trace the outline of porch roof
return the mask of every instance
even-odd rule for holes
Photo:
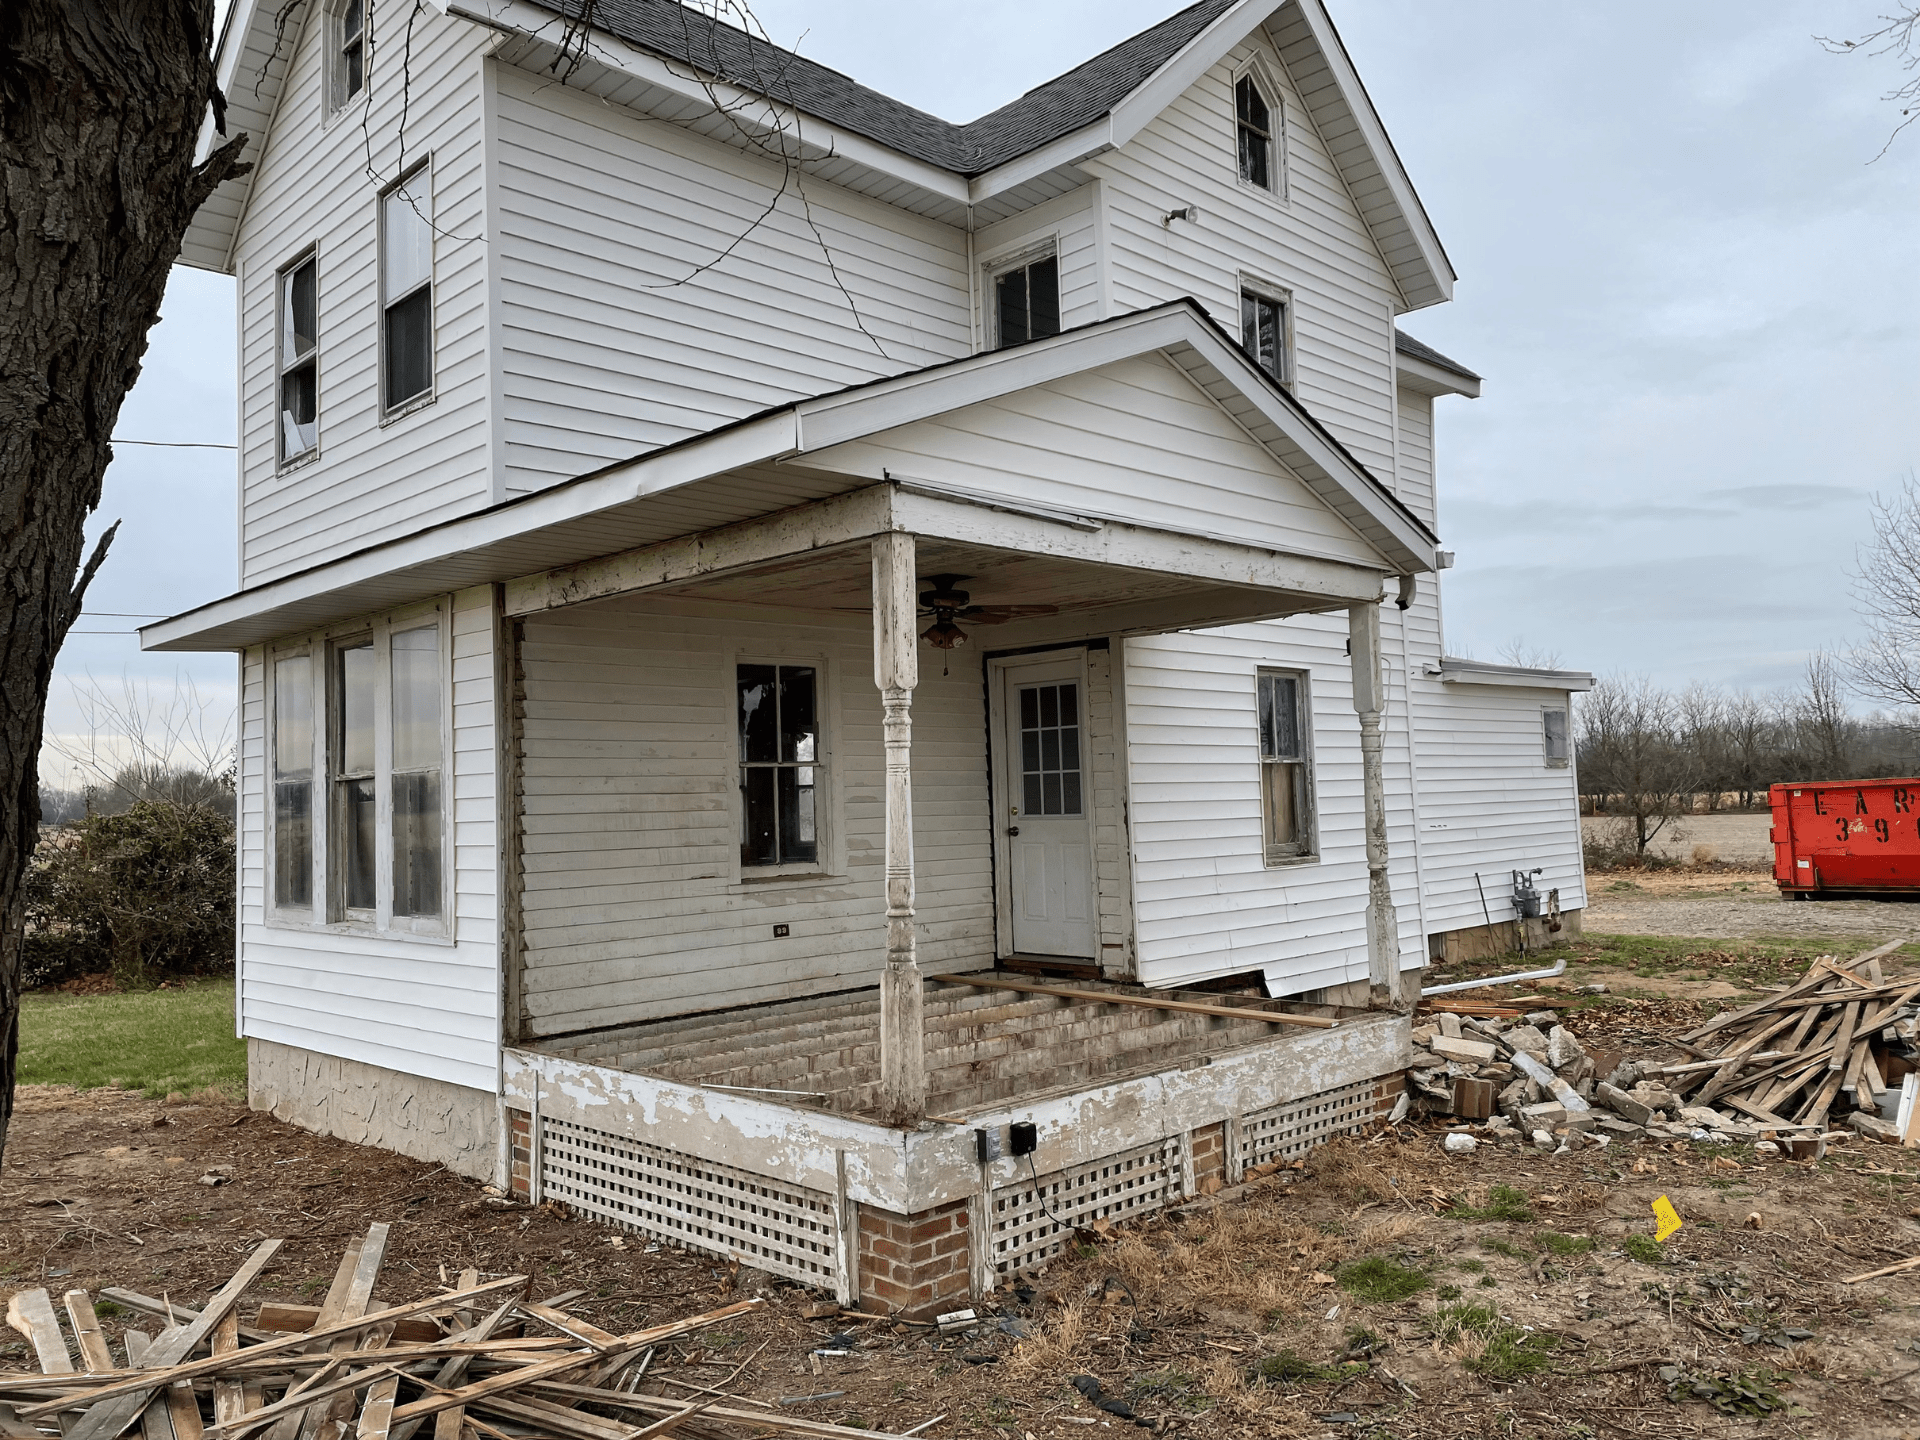
[[[143,649],[179,651],[233,650],[474,585],[514,581],[802,506],[900,477],[857,474],[808,463],[835,447],[1143,355],[1163,355],[1375,553],[1380,574],[1433,570],[1437,537],[1291,396],[1261,372],[1192,299],[1087,326],[1022,347],[978,355],[779,407],[526,496],[290,574],[141,629]],[[1137,516],[1076,514],[1058,519],[1069,528],[1168,532]],[[1190,537],[1255,555],[1273,553],[1229,539],[1236,517],[1221,515],[1219,533]],[[945,485],[943,494],[991,509],[1005,509],[1006,497],[960,495]]]

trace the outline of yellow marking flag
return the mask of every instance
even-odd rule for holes
[[[1682,1228],[1684,1223],[1667,1196],[1663,1194],[1654,1199],[1651,1205],[1657,1224],[1655,1235],[1656,1241],[1664,1243],[1668,1238]]]

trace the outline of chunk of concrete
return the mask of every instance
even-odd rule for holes
[[[1623,1091],[1629,1091],[1644,1078],[1644,1069],[1640,1062],[1625,1059],[1606,1076],[1606,1082]]]
[[[1539,1083],[1541,1087],[1571,1111],[1585,1111],[1591,1108],[1587,1100],[1581,1097],[1573,1086],[1569,1085],[1538,1060],[1522,1051],[1515,1051],[1512,1056],[1515,1067]]]
[[[1524,1128],[1541,1128],[1550,1129],[1561,1126],[1567,1122],[1568,1114],[1564,1106],[1556,1102],[1549,1101],[1523,1107],[1520,1112]]]
[[[1525,1013],[1522,1018],[1527,1024],[1544,1029],[1550,1028],[1557,1023],[1557,1014],[1549,1009]]]
[[[1547,1035],[1531,1023],[1516,1026],[1504,1033],[1502,1038],[1511,1049],[1522,1049],[1544,1058],[1548,1052],[1549,1044]]]
[[[1452,1038],[1442,1035],[1434,1040],[1431,1047],[1434,1053],[1449,1059],[1478,1064],[1493,1060],[1497,1053],[1496,1047],[1489,1042]]]
[[[1548,1036],[1548,1064],[1557,1071],[1579,1059],[1585,1057],[1585,1050],[1576,1037],[1562,1025],[1554,1025]]]
[[[1552,1151],[1555,1147],[1555,1142],[1553,1136],[1547,1129],[1534,1129],[1531,1133],[1531,1140],[1536,1149],[1542,1151]]]
[[[1595,1094],[1597,1099],[1618,1115],[1637,1126],[1644,1126],[1651,1122],[1654,1112],[1652,1107],[1636,1099],[1611,1083],[1602,1081],[1596,1088]]]
[[[1728,1117],[1708,1106],[1688,1106],[1679,1110],[1677,1118],[1682,1122],[1700,1128],[1711,1130],[1724,1130],[1730,1122]]]
[[[1428,1024],[1415,1027],[1410,1031],[1410,1038],[1415,1045],[1426,1045],[1440,1033],[1437,1025]]]
[[[1437,1020],[1441,1035],[1451,1039],[1460,1039],[1462,1035],[1462,1027],[1460,1015],[1449,1012],[1443,1011],[1438,1013]]]
[[[1900,1139],[1899,1130],[1896,1126],[1867,1111],[1856,1111],[1848,1118],[1848,1124],[1857,1132],[1867,1138],[1887,1143],[1898,1144]]]
[[[1647,1133],[1643,1126],[1611,1115],[1603,1115],[1596,1121],[1596,1130],[1619,1138],[1628,1139],[1639,1138]]]

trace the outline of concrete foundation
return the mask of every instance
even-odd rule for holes
[[[491,1094],[261,1039],[248,1039],[249,1106],[307,1130],[437,1163],[456,1173],[492,1181],[496,1170],[498,1106]]]
[[[1564,943],[1581,935],[1583,910],[1575,909],[1563,912],[1558,918],[1558,930],[1550,928],[1555,922],[1547,917],[1505,921],[1464,928],[1429,936],[1429,953],[1433,964],[1440,965],[1510,956],[1521,959],[1521,942],[1524,933],[1525,948],[1529,952]]]

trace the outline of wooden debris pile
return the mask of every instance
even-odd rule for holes
[[[1920,979],[1885,980],[1878,962],[1905,942],[1897,941],[1869,952],[1845,966],[1828,959],[1817,960],[1799,981],[1768,999],[1722,1015],[1684,1037],[1679,1045],[1692,1059],[1646,1072],[1674,1095],[1681,1118],[1707,1118],[1696,1113],[1722,1106],[1761,1126],[1782,1131],[1826,1128],[1835,1116],[1851,1109],[1860,1115],[1855,1127],[1879,1136],[1881,1097],[1900,1088],[1900,1077],[1912,1069],[1909,1047],[1899,1028],[1910,1019],[1920,995]]]
[[[534,1302],[525,1275],[488,1279],[468,1270],[436,1296],[377,1308],[372,1299],[389,1229],[378,1223],[348,1249],[322,1306],[264,1304],[243,1324],[239,1301],[283,1243],[267,1239],[199,1311],[115,1287],[100,1292],[121,1307],[156,1317],[157,1328],[125,1332],[123,1358],[115,1358],[88,1292],[71,1289],[61,1299],[65,1329],[47,1289],[21,1290],[8,1305],[7,1322],[29,1338],[40,1372],[0,1371],[0,1440],[113,1440],[136,1431],[142,1440],[420,1440],[438,1440],[639,1440],[670,1435],[719,1440],[775,1433],[835,1440],[877,1440],[883,1433],[808,1420],[779,1407],[648,1373],[656,1346],[753,1311],[762,1301],[748,1300],[626,1334],[612,1334],[563,1309],[575,1294]]]

